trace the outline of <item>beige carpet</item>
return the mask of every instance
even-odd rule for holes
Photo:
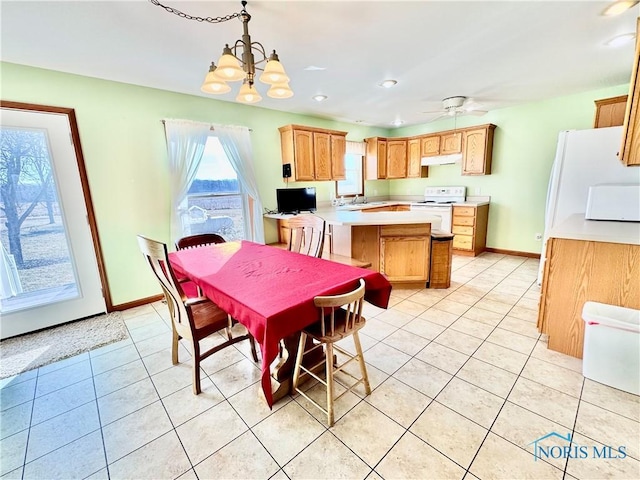
[[[120,311],[73,322],[33,333],[7,339],[0,341],[0,378],[6,378],[30,370],[118,341],[128,338],[128,333]]]

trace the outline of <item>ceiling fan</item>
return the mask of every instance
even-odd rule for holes
[[[429,114],[439,113],[440,115],[430,120],[432,121],[449,116],[455,117],[465,115],[471,115],[480,116],[486,114],[487,110],[480,110],[482,106],[471,99],[464,96],[451,96],[453,97],[448,97],[442,100],[442,110],[422,112]]]

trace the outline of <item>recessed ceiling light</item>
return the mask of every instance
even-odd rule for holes
[[[318,102],[321,102],[327,99],[328,98],[326,95],[322,95],[320,94],[312,97],[312,99],[313,99]]]
[[[395,126],[399,126],[405,123],[403,122],[405,121],[399,120],[394,120],[391,124]]]
[[[613,16],[618,15],[633,7],[640,2],[637,0],[619,0],[614,2],[605,9],[602,13],[602,15],[607,16]]]
[[[398,83],[396,80],[390,79],[386,79],[388,80],[385,80],[379,84],[382,87],[386,88],[390,88],[394,86]]]
[[[362,123],[365,121],[361,120],[355,120],[355,123]]]
[[[605,45],[613,47],[616,47],[621,46],[628,43],[633,40],[636,36],[635,33],[628,33],[626,34],[619,35],[615,37],[614,37],[608,41]]]
[[[326,68],[312,65],[311,65],[304,68],[305,71],[321,71],[326,70]]]

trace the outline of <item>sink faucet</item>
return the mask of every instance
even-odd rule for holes
[[[357,203],[358,195],[356,194],[353,199],[352,202],[352,204],[356,204]]]

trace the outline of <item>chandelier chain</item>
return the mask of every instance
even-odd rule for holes
[[[240,17],[241,13],[235,13],[219,17],[205,17],[193,16],[185,13],[172,7],[161,4],[158,0],[149,0],[151,3],[164,9],[168,12],[189,20],[194,20],[200,22],[216,23],[220,23],[234,19]]]

